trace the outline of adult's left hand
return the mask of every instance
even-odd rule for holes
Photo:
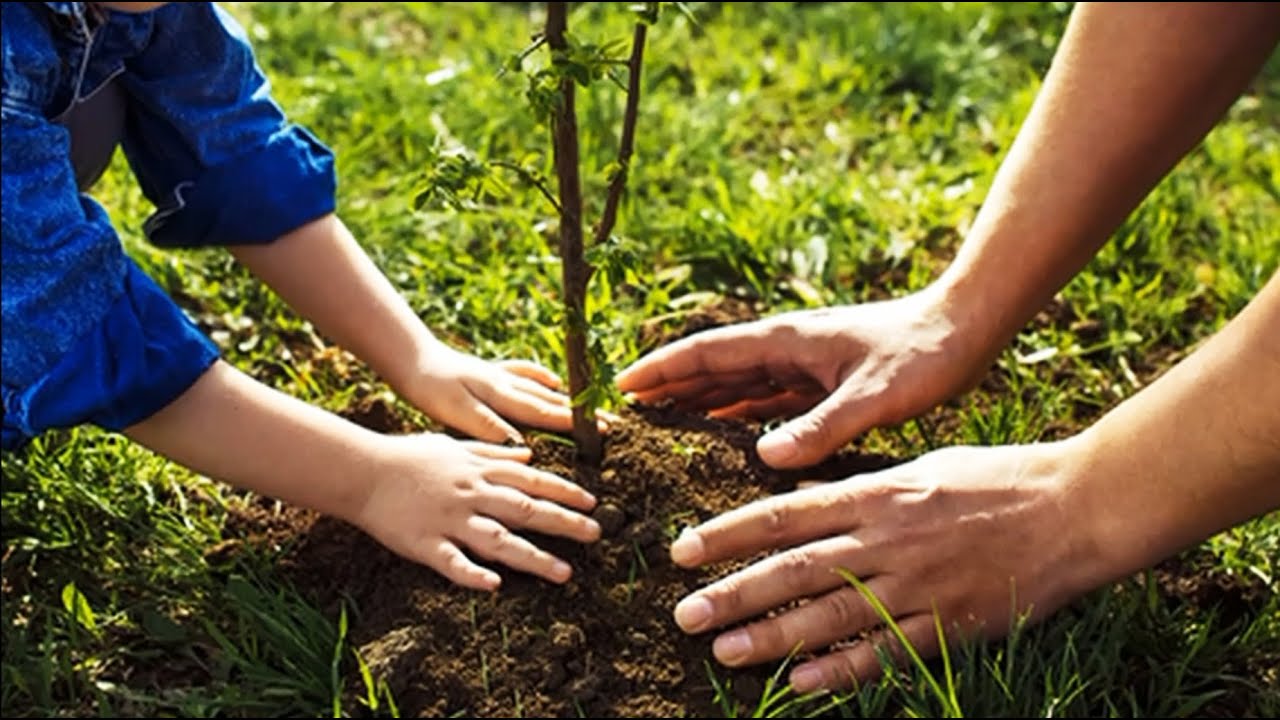
[[[1007,634],[1017,613],[1038,620],[1105,579],[1095,542],[1090,541],[1085,518],[1071,512],[1072,467],[1079,464],[1070,441],[1039,445],[947,448],[887,470],[768,498],[731,511],[683,533],[671,548],[673,562],[688,567],[750,556],[769,549],[775,553],[684,598],[675,608],[675,620],[684,631],[695,634],[758,617],[803,599],[808,601],[767,619],[757,619],[714,638],[714,656],[726,666],[745,666],[779,659],[797,651],[819,655],[794,667],[789,678],[795,692],[845,688],[882,670],[876,649],[879,645],[901,659],[903,650],[870,602],[840,571],[856,576],[880,600],[916,651],[927,657],[940,649],[933,614],[939,614],[949,641],[976,633],[989,638]],[[863,639],[843,649],[826,651],[835,643],[865,634]]]

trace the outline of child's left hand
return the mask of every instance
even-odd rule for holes
[[[403,389],[405,398],[434,419],[478,439],[498,443],[508,440],[523,443],[522,436],[506,418],[520,424],[556,431],[568,431],[572,425],[571,399],[561,391],[561,381],[552,371],[534,362],[522,360],[488,361],[440,344],[432,352],[422,371],[418,381]]]

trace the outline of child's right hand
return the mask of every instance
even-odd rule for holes
[[[498,574],[468,558],[464,552],[560,583],[566,582],[572,573],[570,566],[508,529],[525,529],[588,543],[600,538],[600,529],[595,520],[561,506],[590,510],[597,500],[576,485],[553,474],[527,466],[531,451],[477,442],[459,441],[445,435],[431,433],[405,436],[384,436],[379,461],[372,473],[371,486],[349,519],[394,552],[435,569],[453,582],[471,588],[495,591],[502,581]]]

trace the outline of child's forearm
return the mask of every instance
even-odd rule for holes
[[[964,245],[936,287],[945,290],[965,334],[985,357],[997,351],[1085,264],[1164,174],[1208,132],[1263,64],[1280,37],[1280,5],[1273,3],[1082,3],[1077,6],[1041,91],[999,170]]]
[[[1072,495],[1081,500],[1073,506],[1102,556],[1100,582],[1152,564],[1222,530],[1280,506],[1280,275],[1278,271],[1263,290],[1232,322],[1195,353],[1068,443],[1076,446],[1079,459]]]
[[[329,413],[267,387],[220,361],[214,364],[193,386],[162,410],[124,431],[131,439],[195,471],[247,490],[349,520],[361,509],[370,490],[366,479],[378,477],[376,445],[379,436]]]
[[[440,344],[359,245],[338,217],[329,215],[304,226],[268,245],[233,246],[232,251],[236,258],[274,290],[301,315],[311,321],[325,335],[363,360],[394,388],[404,389],[426,364],[433,348]]]

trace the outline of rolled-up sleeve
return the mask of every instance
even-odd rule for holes
[[[2,447],[12,449],[47,429],[91,423],[116,431],[143,420],[185,392],[218,357],[217,348],[190,320],[181,309],[126,256],[102,206],[77,191],[69,155],[70,139],[65,129],[5,98],[0,149],[2,160],[0,264],[0,309],[2,313],[0,380],[3,400]]]
[[[289,122],[270,95],[270,86],[256,60],[242,28],[226,12],[212,3],[172,3],[154,12],[150,38],[144,51],[127,61],[122,79],[132,98],[123,149],[146,195],[158,208],[144,228],[152,242],[165,248],[266,243],[334,210],[336,182],[332,152],[303,127]]]

